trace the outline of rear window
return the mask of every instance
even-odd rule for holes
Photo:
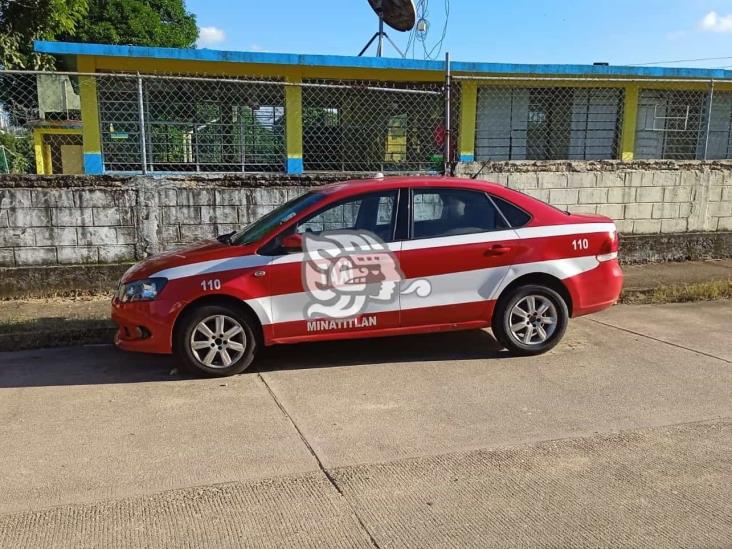
[[[492,195],[492,198],[502,214],[505,216],[512,228],[522,227],[528,223],[531,217],[528,213],[511,203],[501,198]]]

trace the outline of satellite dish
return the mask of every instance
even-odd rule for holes
[[[416,10],[413,0],[368,0],[369,4],[378,16],[379,24],[378,30],[359,53],[361,57],[376,39],[377,41],[376,57],[381,57],[383,52],[383,40],[385,37],[403,58],[405,55],[400,49],[388,36],[384,30],[384,23],[396,30],[402,32],[410,31],[414,27],[416,20]]]

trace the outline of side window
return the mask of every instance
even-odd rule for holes
[[[397,190],[376,193],[372,193],[350,198],[327,207],[297,224],[296,233],[314,233],[319,234],[341,230],[368,231],[374,233],[383,240],[388,242],[393,240],[396,212]]]
[[[483,192],[457,189],[416,189],[413,194],[413,238],[427,238],[459,235],[492,231],[506,228],[505,223],[487,195]]]
[[[492,198],[496,205],[508,221],[512,228],[518,228],[524,226],[530,221],[531,217],[528,213],[511,203],[501,198],[491,195]]]

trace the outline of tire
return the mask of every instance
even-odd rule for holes
[[[185,313],[176,331],[173,344],[175,354],[187,371],[208,377],[224,377],[242,373],[252,364],[258,345],[258,339],[253,328],[254,322],[246,311],[224,304],[219,305],[203,305]]]
[[[497,340],[513,354],[527,356],[545,353],[557,345],[565,333],[569,316],[567,305],[561,295],[549,287],[531,284],[517,287],[499,299],[493,316],[492,329]],[[534,305],[533,314],[531,308],[532,300]],[[543,309],[543,314],[537,315]],[[554,322],[547,322],[551,318]],[[522,312],[527,314],[522,317]]]

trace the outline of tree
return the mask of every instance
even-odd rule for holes
[[[193,47],[198,35],[195,16],[187,11],[183,0],[0,0],[0,65],[8,69],[54,69],[54,57],[33,52],[33,40],[55,40],[166,47]]]
[[[0,0],[0,64],[7,69],[44,69],[53,68],[54,62],[53,57],[35,53],[33,49],[33,39],[53,39],[60,34],[73,34],[79,22],[85,18],[88,10],[87,0]]]
[[[193,46],[198,37],[198,31],[195,16],[187,11],[183,0],[86,0],[88,4],[88,16],[70,32],[60,33],[59,39],[70,41],[115,44],[182,48]]]

